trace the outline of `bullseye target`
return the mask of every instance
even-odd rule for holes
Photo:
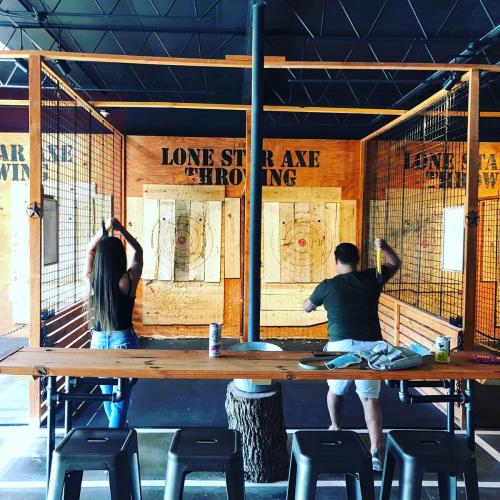
[[[275,262],[279,264],[281,268],[299,274],[303,271],[307,271],[314,267],[319,267],[325,263],[333,251],[334,247],[334,239],[333,232],[328,229],[325,219],[319,214],[314,212],[296,211],[280,218],[279,227],[275,230],[279,232],[279,238],[277,234],[272,238],[274,243],[272,252]]]
[[[150,244],[155,255],[159,255],[161,250],[174,247],[174,264],[176,269],[180,271],[186,271],[196,269],[204,265],[205,260],[209,257],[212,251],[212,244],[213,238],[211,238],[212,231],[205,218],[204,214],[197,213],[187,210],[181,210],[176,213],[174,220],[161,218],[155,223],[151,232],[151,239]]]
[[[211,228],[206,222],[204,214],[187,211],[177,211],[174,237],[175,247],[175,266],[179,269],[196,269],[203,265],[205,261],[209,256],[212,250]]]

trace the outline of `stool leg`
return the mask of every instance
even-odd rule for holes
[[[133,500],[142,500],[142,495],[140,474],[140,470],[139,457],[137,452],[132,453],[130,466],[132,475],[132,484]]]
[[[380,494],[380,500],[389,500],[392,484],[394,474],[395,464],[395,459],[390,450],[389,445],[386,449],[382,476]]]
[[[440,500],[456,500],[457,496],[457,480],[456,476],[445,473],[438,473],[438,477],[439,495]]]
[[[53,461],[51,465],[51,469],[49,485],[47,496],[47,500],[61,500],[64,488],[65,480],[65,472],[64,468],[58,458],[54,453]]]
[[[409,465],[402,462],[401,467],[399,490],[400,492],[400,500],[420,500],[421,494],[423,475],[423,470],[419,467]]]
[[[299,463],[297,466],[297,471],[295,487],[296,491],[295,496],[295,500],[314,500],[315,496],[317,479],[317,474],[316,470],[312,467],[306,466]]]
[[[291,453],[288,482],[287,489],[286,500],[295,500],[295,487],[296,483],[297,465],[293,451]]]
[[[359,477],[359,485],[361,493],[361,498],[364,500],[375,500],[375,491],[374,484],[373,469],[371,468],[371,464],[369,464],[360,472]]]
[[[469,465],[467,469],[464,473],[464,477],[467,497],[467,500],[479,500],[479,496],[478,481],[476,463],[474,462],[473,464]]]
[[[179,464],[168,461],[167,466],[166,478],[166,482],[164,496],[164,500],[181,500],[183,495],[184,483],[186,472],[183,466]]]
[[[130,500],[132,493],[132,485],[129,467],[118,461],[112,464],[108,471],[109,473],[109,481],[111,497],[111,500]]]
[[[243,467],[243,459],[242,459],[230,464],[226,468],[226,487],[228,500],[244,500],[245,496],[244,470]]]
[[[362,500],[359,482],[356,474],[352,473],[346,473],[345,476],[346,488],[346,492],[347,500]]]
[[[64,500],[78,500],[80,497],[83,474],[83,470],[77,470],[73,471],[67,471],[65,475],[65,479],[64,484],[65,484],[64,491]]]

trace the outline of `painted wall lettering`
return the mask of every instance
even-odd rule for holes
[[[403,155],[404,168],[410,170],[422,170],[426,178],[432,181],[428,185],[429,188],[465,188],[466,182],[467,154],[465,153],[458,157],[454,153],[444,152],[435,152],[431,153],[423,152],[413,154],[404,150]],[[500,189],[500,183],[498,166],[500,158],[497,157],[497,153],[492,153],[481,153],[479,156],[479,169],[480,171],[478,180],[480,188],[489,189]]]
[[[243,182],[246,174],[245,170],[246,150],[241,148],[232,149],[228,148],[222,149],[218,155],[213,147],[192,148],[174,147],[176,148],[163,147],[161,151],[162,167],[184,167],[184,173],[191,183],[206,185],[213,185],[236,186]],[[320,168],[320,150],[287,150],[278,158],[272,149],[264,149],[261,158],[262,169],[261,173],[263,186],[295,186],[297,169],[306,168]]]

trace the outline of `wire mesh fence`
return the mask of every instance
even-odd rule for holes
[[[100,118],[98,114],[73,95],[66,86],[44,67],[42,73],[42,100],[41,119],[42,141],[42,181],[44,200],[44,216],[42,220],[42,246],[41,309],[42,319],[46,319],[86,298],[88,287],[84,276],[85,270],[86,248],[90,239],[101,226],[101,220],[120,215],[122,199],[122,136]],[[42,346],[44,341],[42,330]]]
[[[500,198],[479,200],[478,264],[477,276],[476,321],[476,341],[488,347],[496,349],[500,349],[500,292],[499,288],[500,276]]]
[[[373,238],[385,238],[403,260],[402,268],[385,287],[386,293],[416,307],[447,320],[460,321],[462,316],[463,255],[463,208],[465,197],[468,83],[463,82],[437,100],[366,143],[366,154],[364,218],[365,222],[364,245],[369,265],[375,266]],[[458,219],[462,226],[457,228]]]

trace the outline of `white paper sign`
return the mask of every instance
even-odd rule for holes
[[[448,271],[463,272],[464,233],[464,206],[445,207],[443,213],[443,238],[441,262],[442,269]]]

